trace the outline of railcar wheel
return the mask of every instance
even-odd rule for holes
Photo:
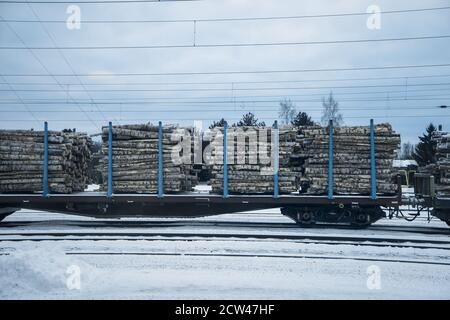
[[[370,226],[372,222],[371,223],[371,219],[370,214],[363,211],[358,211],[353,214],[353,221],[351,222],[351,226],[355,228],[366,228]]]
[[[296,217],[296,221],[299,226],[306,227],[310,227],[315,225],[315,214],[312,210],[308,209],[304,209],[302,210],[298,210]]]

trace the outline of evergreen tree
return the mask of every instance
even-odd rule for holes
[[[296,127],[313,125],[315,124],[312,120],[310,116],[305,112],[298,112],[298,113],[295,117],[291,122],[292,125]]]
[[[224,127],[225,123],[225,121],[223,117],[222,119],[216,122],[215,120],[209,127],[209,129],[214,129],[216,127]]]
[[[436,162],[436,141],[433,141],[432,138],[434,133],[437,129],[431,122],[422,137],[419,137],[420,141],[416,146],[414,151],[413,156],[419,166],[425,166],[432,163]]]
[[[249,113],[243,115],[240,121],[235,124],[234,126],[240,127],[241,126],[252,126],[263,127],[265,126],[265,122],[259,122],[259,121],[255,116],[253,113],[249,112]]]

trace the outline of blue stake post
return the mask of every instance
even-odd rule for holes
[[[328,199],[333,199],[334,190],[333,189],[334,180],[333,177],[333,122],[331,119],[329,122],[329,153],[328,174]]]
[[[164,189],[163,170],[163,132],[162,123],[163,122],[159,121],[158,138],[158,198],[163,198],[164,196]]]
[[[373,200],[377,199],[376,180],[376,173],[375,152],[375,138],[374,125],[374,121],[372,118],[370,121],[370,147],[371,167],[371,197]]]
[[[224,125],[223,134],[223,198],[227,198],[228,196],[228,173],[227,144],[227,133],[228,125],[226,121],[225,121]]]
[[[278,123],[276,120],[274,123],[274,133],[273,138],[274,136],[273,146],[274,150],[272,154],[273,154],[273,159],[274,173],[273,180],[274,184],[273,197],[278,199],[279,195],[278,173],[279,169],[279,132]]]
[[[107,196],[108,198],[112,198],[113,194],[113,171],[112,164],[113,166],[112,159],[112,135],[113,137],[112,128],[112,122],[109,122],[108,141],[108,185]]]
[[[43,197],[47,197],[49,196],[48,175],[48,123],[44,121],[44,149],[43,170]]]

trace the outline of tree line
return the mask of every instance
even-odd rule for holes
[[[296,127],[316,124],[306,112],[297,111],[297,106],[290,100],[287,99],[280,102],[278,115],[284,125],[292,125]],[[321,123],[326,126],[332,119],[335,126],[341,126],[343,123],[343,116],[339,111],[339,104],[335,99],[331,91],[328,97],[322,99],[322,105],[323,109],[322,112]],[[234,127],[249,126],[263,127],[266,126],[265,121],[261,121],[251,112],[245,113],[239,121],[230,125]],[[209,127],[211,129],[218,127],[223,127],[225,123],[225,119],[223,118],[218,121],[214,121]]]
[[[415,160],[419,166],[425,166],[436,162],[436,141],[434,141],[433,136],[438,129],[431,122],[427,127],[425,133],[419,137],[419,143],[415,145],[410,142],[406,142],[401,145],[401,149],[398,153],[397,158],[403,160]],[[286,125],[291,125],[297,127],[316,124],[309,115],[305,112],[297,110],[297,106],[290,100],[287,99],[279,103],[279,107],[278,116],[282,123]],[[332,91],[326,98],[322,98],[322,116],[319,122],[326,127],[331,119],[333,121],[333,126],[340,126],[344,124],[343,116],[339,109],[339,104],[334,97]],[[248,112],[237,122],[230,125],[234,127],[249,126],[262,127],[266,126],[265,122],[258,119],[252,112]],[[223,127],[225,123],[225,119],[223,118],[218,121],[214,121],[209,128],[212,129],[216,127]]]

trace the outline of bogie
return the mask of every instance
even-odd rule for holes
[[[340,224],[349,225],[356,228],[363,228],[367,227],[384,216],[384,212],[379,206],[359,208],[361,207],[343,206],[333,206],[294,206],[282,208],[281,212],[296,222],[300,226],[305,227],[309,227],[313,226],[317,223]]]

